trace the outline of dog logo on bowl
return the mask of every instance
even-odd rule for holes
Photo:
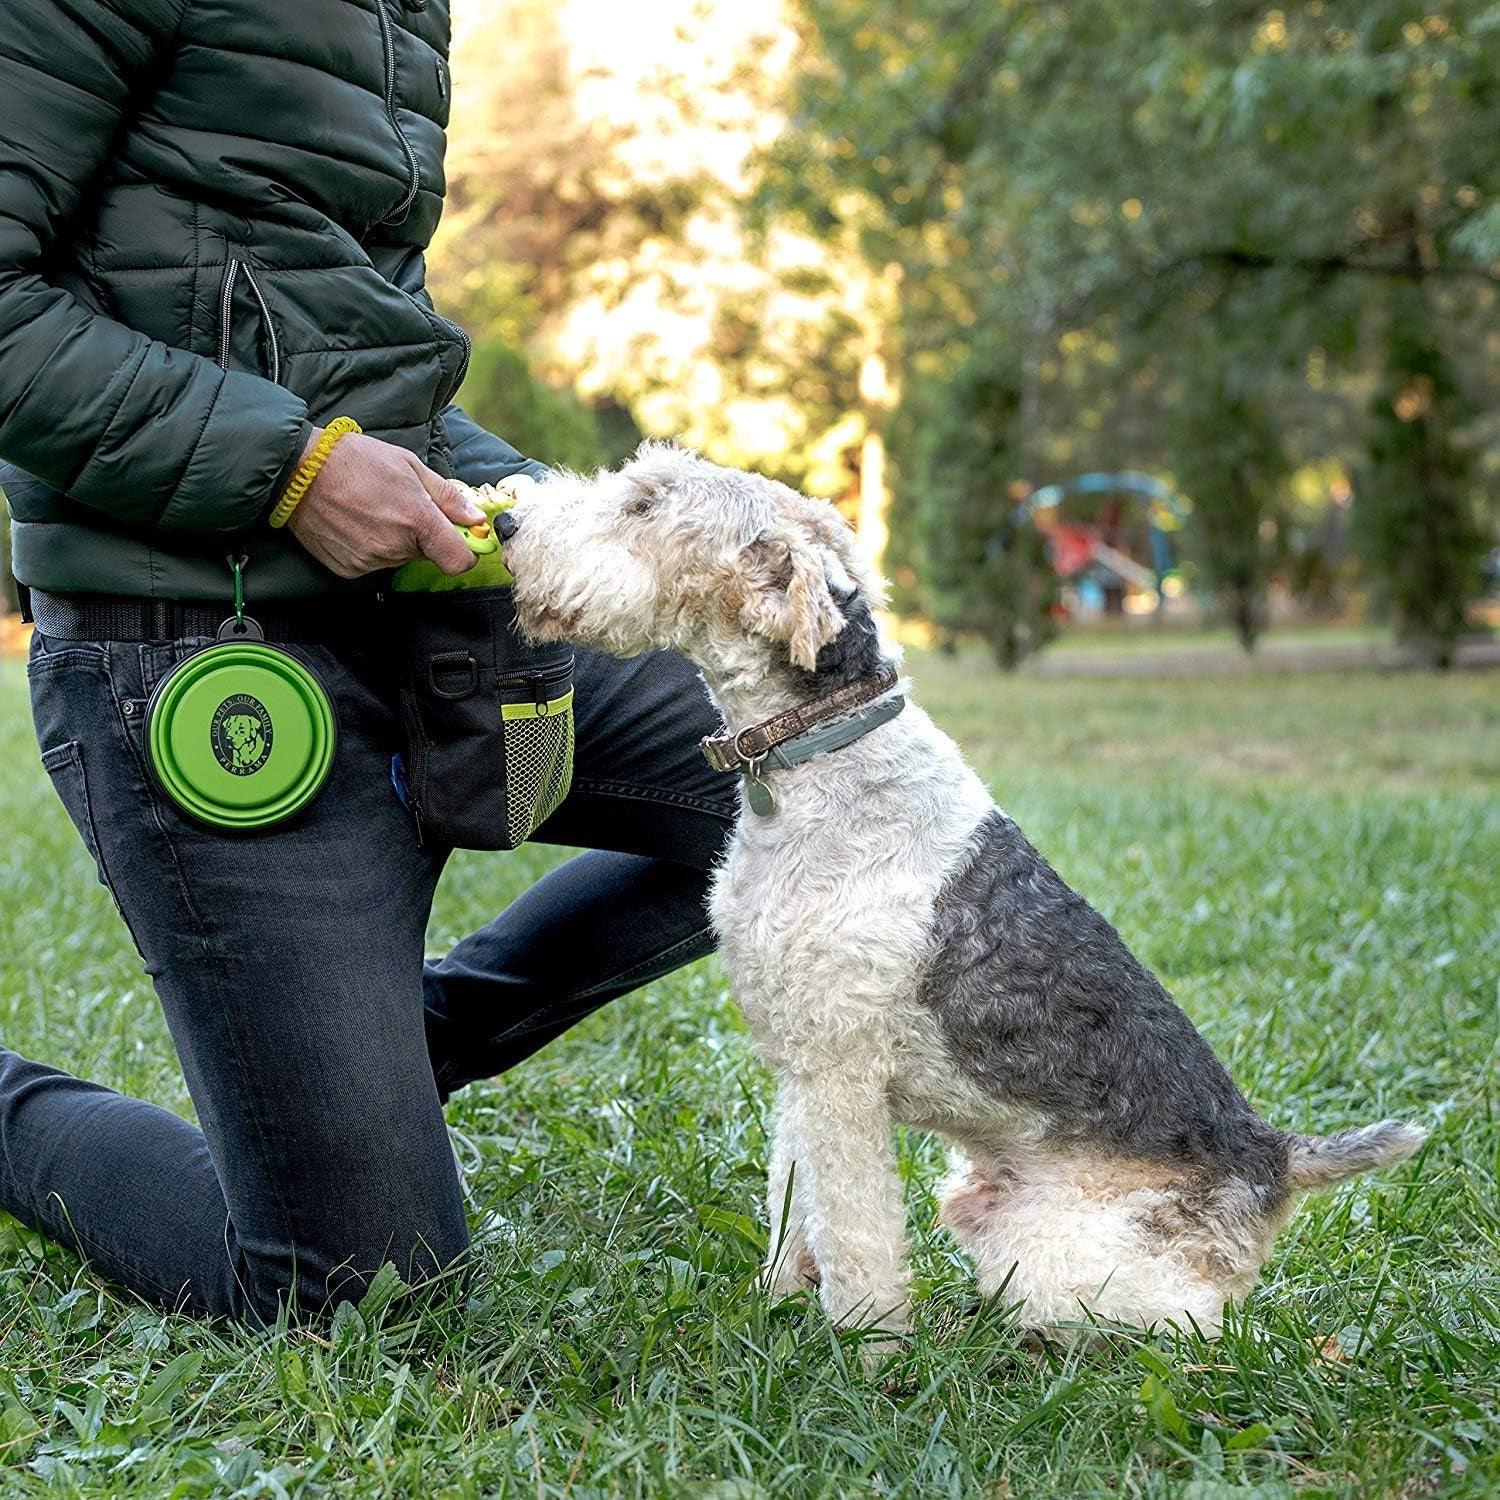
[[[251,776],[263,767],[270,754],[273,738],[271,717],[264,705],[251,694],[237,693],[224,700],[216,710],[211,721],[210,738],[214,756],[224,770],[235,776]]]

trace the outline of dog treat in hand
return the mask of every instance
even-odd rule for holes
[[[497,483],[474,487],[456,481],[489,520],[470,527],[455,523],[455,527],[477,559],[473,569],[456,576],[447,575],[429,559],[419,558],[405,564],[395,572],[392,588],[399,593],[446,592],[451,590],[510,586],[513,580],[504,560],[493,523],[495,516],[512,507],[523,494],[537,483],[529,475],[517,474]]]

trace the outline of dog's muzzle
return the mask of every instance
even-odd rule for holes
[[[494,519],[494,526],[502,541],[507,541],[514,537],[520,528],[519,522],[511,511],[503,510],[498,512]]]

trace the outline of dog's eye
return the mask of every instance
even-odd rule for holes
[[[641,517],[650,513],[656,504],[656,497],[649,494],[641,494],[629,502],[625,508],[625,514],[634,517]]]

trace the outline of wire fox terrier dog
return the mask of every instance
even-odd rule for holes
[[[1143,1327],[1172,1322],[1218,1335],[1226,1304],[1246,1295],[1297,1193],[1408,1158],[1426,1132],[1392,1121],[1318,1137],[1282,1133],[1258,1118],[1190,1021],[1100,914],[1066,885],[991,798],[954,743],[904,696],[871,615],[884,593],[836,510],[762,477],[722,468],[679,448],[649,443],[618,474],[565,475],[529,491],[500,523],[522,628],[537,639],[577,641],[625,656],[668,647],[695,661],[730,731],[704,744],[712,764],[743,774],[742,815],[711,895],[724,966],[762,1055],[778,1077],[768,1191],[772,1248],[765,1278],[776,1295],[816,1284],[831,1318],[899,1332],[909,1312],[905,1224],[892,1138],[894,1122],[944,1132],[956,1145],[941,1218],[976,1261],[980,1290],[1021,1302],[1026,1327],[1050,1332],[1092,1317]]]

